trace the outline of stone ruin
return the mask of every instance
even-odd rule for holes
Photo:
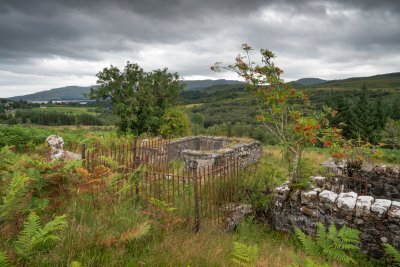
[[[48,144],[49,148],[49,157],[51,160],[60,159],[63,161],[75,160],[79,160],[81,159],[81,155],[68,151],[67,151],[63,149],[64,145],[64,141],[63,138],[57,135],[51,135],[46,138],[45,142]]]
[[[190,170],[194,169],[198,169],[216,166],[218,164],[231,157],[240,159],[240,167],[244,168],[246,166],[252,163],[256,163],[260,159],[262,151],[262,146],[261,142],[250,139],[238,138],[217,137],[203,136],[193,136],[189,137],[181,138],[170,142],[168,146],[168,160],[180,160],[184,161],[186,169]]]
[[[321,164],[325,169],[325,174],[330,174],[334,176],[327,182],[336,187],[344,186],[350,178],[355,178],[365,183],[367,193],[365,194],[376,198],[385,198],[397,201],[400,201],[400,168],[395,166],[379,165],[366,162],[363,162],[359,168],[350,168],[346,166],[346,162],[342,161],[336,162],[331,159],[329,159]]]
[[[397,194],[400,189],[399,168],[366,164],[352,174],[356,176],[363,176],[368,184],[368,191],[366,195],[361,195],[351,191],[347,193],[341,179],[346,179],[344,164],[329,164],[327,172],[338,174],[330,179],[322,176],[311,177],[316,184],[309,190],[291,190],[288,183],[276,188],[274,197],[275,201],[273,216],[274,227],[279,230],[292,231],[296,227],[311,235],[315,234],[316,225],[319,221],[327,227],[332,223],[338,226],[346,225],[360,230],[361,247],[363,252],[375,257],[380,257],[384,256],[383,243],[388,243],[400,250],[400,201]]]

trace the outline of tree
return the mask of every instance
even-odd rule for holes
[[[167,69],[160,70],[156,70],[152,72],[146,72],[137,64],[128,62],[122,71],[118,68],[112,65],[109,68],[105,68],[96,75],[98,87],[91,89],[88,95],[91,99],[106,100],[111,102],[113,112],[119,117],[118,127],[121,132],[131,131],[136,134],[147,132],[154,134],[158,134],[161,117],[164,115],[166,109],[177,105],[180,93],[183,88],[182,84],[177,73],[169,73]]]
[[[382,140],[384,144],[389,146],[393,148],[400,147],[400,121],[395,121],[391,119],[389,119],[384,128],[381,134],[382,134]]]
[[[375,105],[372,104],[370,98],[370,93],[365,84],[364,84],[361,90],[359,98],[354,110],[354,116],[351,122],[352,127],[351,132],[351,138],[357,138],[359,137],[365,141],[373,143],[377,143],[380,139],[379,132],[385,126],[386,117],[383,111],[380,99],[377,101]]]
[[[338,136],[339,131],[330,128],[327,118],[328,114],[335,114],[332,110],[325,108],[321,111],[320,109],[313,109],[306,95],[301,91],[294,89],[291,84],[285,83],[281,77],[283,71],[272,62],[275,56],[272,52],[266,49],[260,49],[262,65],[257,64],[251,60],[250,53],[253,49],[248,44],[243,44],[242,49],[246,55],[237,55],[235,63],[227,66],[221,66],[221,62],[216,63],[210,68],[215,71],[219,71],[223,69],[235,72],[244,79],[246,88],[251,91],[256,100],[259,113],[256,118],[270,134],[274,136],[280,145],[282,145],[289,160],[290,178],[292,182],[299,182],[301,178],[298,170],[299,168],[303,150],[307,145],[314,144],[320,141],[327,147],[332,145],[334,137]]]
[[[176,108],[168,108],[164,114],[161,119],[160,134],[164,137],[179,137],[187,135],[190,133],[190,124],[189,119],[185,112],[180,109]]]

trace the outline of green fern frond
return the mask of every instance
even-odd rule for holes
[[[232,254],[231,255],[230,260],[234,263],[239,266],[248,267],[254,266],[255,261],[257,260],[258,254],[258,246],[256,245],[249,245],[239,242],[234,242],[233,245],[234,245],[234,249]]]
[[[318,257],[322,256],[327,259],[343,263],[353,263],[356,261],[348,254],[351,252],[359,251],[359,237],[360,231],[344,226],[339,231],[334,224],[330,225],[327,231],[322,223],[317,223],[316,240],[314,241],[303,233],[299,228],[295,228],[295,234],[301,242],[306,252],[309,256]]]
[[[392,257],[393,261],[393,262],[396,266],[400,266],[400,251],[399,251],[394,247],[391,245],[387,243],[384,243],[383,245],[386,252]]]
[[[8,267],[9,265],[9,263],[8,258],[4,252],[0,251],[0,267]]]
[[[71,261],[70,267],[83,267],[81,263],[77,261],[73,261],[72,263]]]
[[[56,218],[42,227],[39,216],[32,212],[24,223],[24,228],[20,233],[17,241],[14,242],[14,246],[16,251],[18,255],[24,259],[27,259],[36,251],[44,250],[50,241],[60,240],[58,236],[54,234],[54,232],[65,229],[67,225],[66,219],[66,215],[54,217]]]
[[[330,267],[330,265],[326,263],[322,263],[322,264],[319,262],[317,262],[312,259],[308,257],[307,257],[304,262],[305,263],[304,266],[307,267]]]
[[[6,190],[6,195],[2,198],[2,202],[0,206],[0,219],[7,219],[13,213],[13,209],[15,209],[18,205],[22,201],[28,190],[28,184],[29,178],[25,175],[18,172],[15,172],[12,177],[11,181]]]
[[[355,260],[346,254],[345,251],[337,248],[332,247],[332,248],[324,250],[323,251],[323,255],[332,260],[343,263],[355,263]]]
[[[295,228],[295,234],[302,244],[306,253],[311,256],[315,256],[317,257],[321,255],[321,250],[317,243],[313,241],[310,237],[306,236],[299,228]]]
[[[358,245],[360,242],[359,238],[360,232],[359,230],[348,227],[345,225],[339,230],[338,235],[344,244],[351,244]]]

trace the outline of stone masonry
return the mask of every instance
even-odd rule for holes
[[[358,196],[355,192],[337,193],[328,190],[324,190],[318,186],[306,191],[297,190],[292,192],[287,183],[275,189],[275,205],[273,217],[275,229],[286,231],[293,231],[294,227],[298,227],[306,233],[311,235],[315,234],[316,225],[319,221],[327,227],[332,223],[339,227],[345,225],[360,230],[361,247],[364,252],[372,256],[377,257],[383,256],[383,251],[382,244],[387,242],[400,250],[400,202],[386,199],[377,199],[370,196]]]
[[[258,141],[250,139],[219,137],[199,136],[187,137],[175,140],[170,143],[167,148],[169,160],[183,160],[187,169],[212,167],[230,157],[238,157],[240,160],[241,167],[245,167],[249,164],[257,162],[261,156],[262,148],[262,144]]]

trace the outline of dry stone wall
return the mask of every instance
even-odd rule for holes
[[[354,192],[344,192],[339,194],[329,190],[322,190],[324,181],[323,177],[317,177],[316,182],[318,186],[306,191],[302,191],[298,190],[292,191],[289,187],[287,183],[275,189],[275,204],[273,216],[275,229],[286,231],[293,231],[294,227],[297,227],[309,234],[315,235],[316,225],[319,221],[328,227],[332,223],[338,226],[346,225],[361,230],[362,250],[372,256],[377,257],[383,256],[382,243],[388,243],[400,250],[400,202],[382,198],[375,198],[371,196],[359,196]]]
[[[369,163],[363,163],[360,168],[347,168],[345,162],[336,162],[330,159],[321,164],[325,168],[327,173],[331,173],[336,174],[335,178],[337,178],[336,185],[345,185],[347,177],[365,180],[367,185],[367,194],[375,198],[385,198],[397,201],[400,201],[400,168],[398,167],[382,165],[376,165]]]
[[[170,143],[168,149],[169,160],[184,160],[186,168],[191,169],[196,168],[211,167],[222,162],[227,158],[234,157],[240,158],[241,167],[245,167],[249,164],[257,162],[261,156],[262,150],[262,144],[258,141],[246,139],[219,137],[198,136],[194,137],[188,137],[179,139]]]

